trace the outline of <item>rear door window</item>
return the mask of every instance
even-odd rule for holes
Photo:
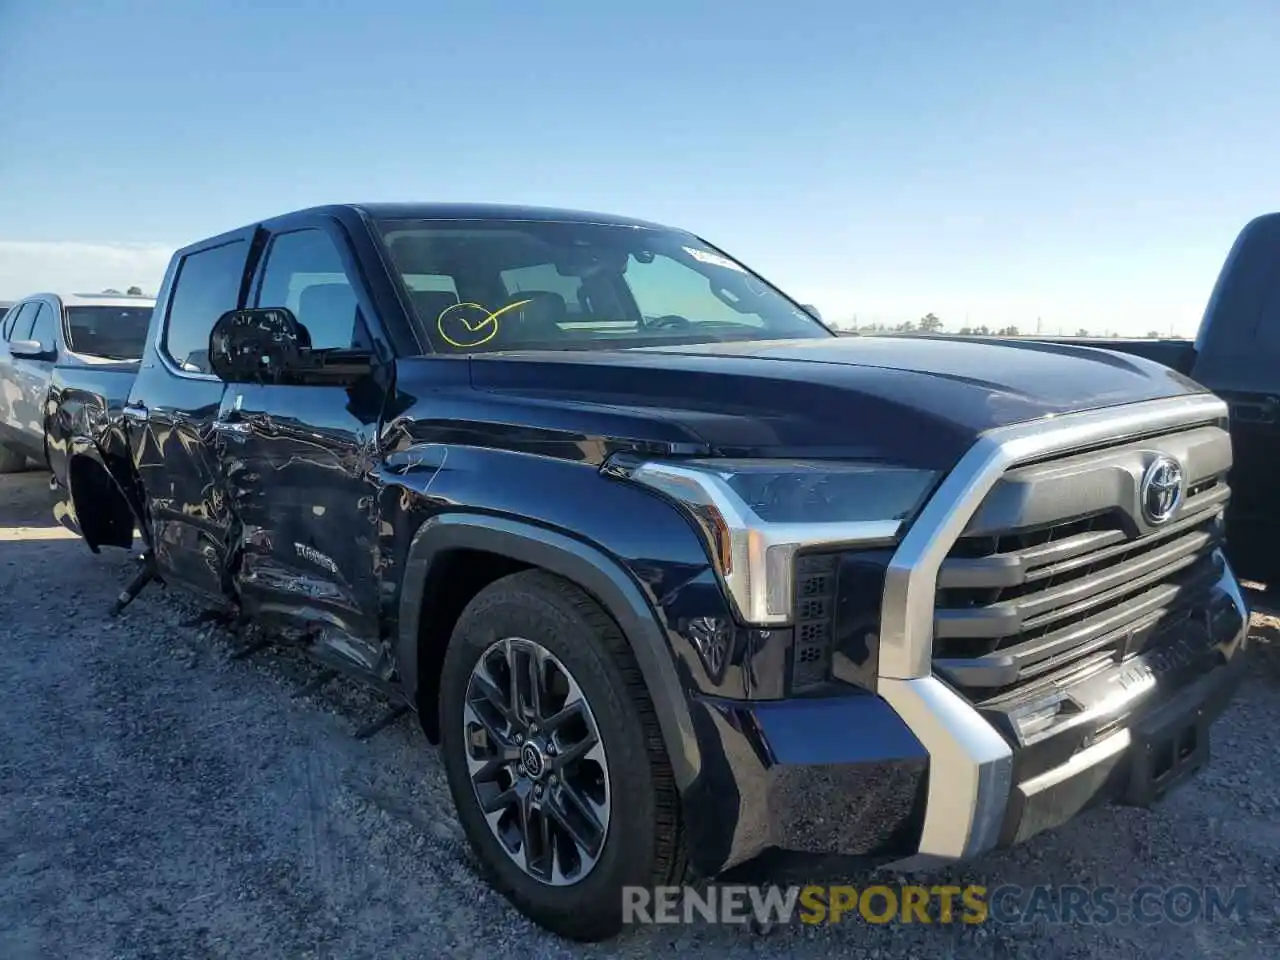
[[[234,240],[227,243],[186,254],[180,264],[168,306],[163,344],[170,359],[184,372],[199,374],[212,374],[208,353],[209,338],[214,325],[223,313],[238,308],[248,246],[245,240]]]

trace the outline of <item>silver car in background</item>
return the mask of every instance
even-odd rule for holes
[[[14,302],[0,320],[0,474],[24,470],[29,460],[44,467],[48,462],[45,440],[44,412],[55,366],[136,365],[140,357],[155,300],[149,297],[112,294],[90,295],[35,293]]]

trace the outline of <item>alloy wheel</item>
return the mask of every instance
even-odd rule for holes
[[[607,838],[611,807],[607,760],[594,714],[577,682],[557,656],[533,641],[511,636],[492,643],[479,658],[469,677],[463,716],[468,771],[475,795],[490,829],[509,857],[530,876],[548,885],[563,886],[579,882],[595,868]]]

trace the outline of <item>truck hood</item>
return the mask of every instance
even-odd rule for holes
[[[837,337],[817,339],[699,344],[606,351],[534,351],[471,355],[470,386],[499,402],[507,425],[528,430],[566,431],[583,440],[658,442],[725,456],[796,456],[866,458],[934,468],[948,467],[971,446],[978,434],[991,428],[1089,409],[1205,392],[1197,383],[1157,363],[1093,348],[1028,341],[933,337]]]

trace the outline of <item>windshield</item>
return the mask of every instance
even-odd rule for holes
[[[108,359],[131,360],[141,358],[152,312],[151,306],[73,306],[67,308],[66,338],[69,349],[74,352]]]
[[[657,229],[563,221],[396,220],[378,223],[392,263],[405,285],[419,321],[437,351],[448,352],[511,349],[599,349],[738,340],[829,337],[834,335],[796,304],[741,265],[687,233]]]

